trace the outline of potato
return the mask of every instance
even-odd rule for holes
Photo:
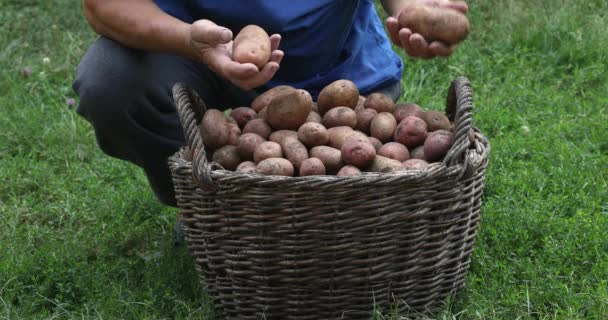
[[[294,138],[286,138],[281,142],[281,146],[286,159],[292,163],[296,169],[299,169],[303,161],[309,158],[308,150],[304,144],[298,140]]]
[[[448,118],[444,113],[431,110],[427,110],[429,111],[424,112],[422,118],[426,123],[428,132],[431,132],[439,130],[450,130],[451,123]]]
[[[254,161],[256,164],[267,158],[283,158],[283,153],[281,145],[275,142],[269,141],[265,141],[258,145],[254,152],[253,157]]]
[[[364,109],[356,112],[357,118],[357,124],[355,128],[355,129],[359,130],[367,134],[370,134],[370,128],[371,122],[373,119],[378,113],[376,110],[372,109]]]
[[[319,114],[323,116],[326,112],[335,107],[342,106],[354,109],[359,101],[359,91],[356,85],[351,80],[337,80],[323,88],[319,94],[317,101],[317,105],[319,110]]]
[[[237,172],[248,173],[255,173],[256,171],[256,164],[253,162],[249,161],[245,161],[238,165],[236,169]]]
[[[257,115],[256,111],[251,108],[247,107],[240,107],[233,109],[230,113],[230,117],[233,118],[241,129],[246,125],[246,123],[256,118],[258,116]]]
[[[281,158],[269,158],[264,160],[257,164],[256,169],[256,173],[266,175],[290,176],[294,176],[294,168],[293,164],[289,161],[285,159]]]
[[[255,133],[259,135],[265,139],[269,139],[268,138],[272,131],[271,127],[268,124],[264,119],[253,119],[247,123],[243,129],[242,133]]]
[[[397,126],[396,131],[395,129],[393,140],[403,144],[410,149],[423,144],[427,136],[427,126],[423,119],[413,116],[408,116],[401,121]]]
[[[425,157],[428,162],[433,162],[441,160],[447,153],[451,147],[454,141],[454,137],[452,133],[446,130],[438,130],[429,134],[424,144],[424,153]]]
[[[298,139],[308,147],[312,147],[320,145],[325,145],[328,141],[329,138],[327,130],[322,124],[313,122],[307,122],[301,126],[298,130]]]
[[[326,146],[315,146],[310,151],[310,157],[318,158],[322,161],[328,173],[335,173],[344,165],[341,158],[341,151],[338,149]]]
[[[237,147],[240,155],[242,159],[251,161],[253,159],[254,153],[257,147],[262,143],[267,140],[257,134],[253,133],[246,133],[239,136],[239,141]]]
[[[310,158],[305,160],[301,163],[301,165],[299,171],[299,175],[301,176],[324,175],[326,174],[326,170],[324,165],[322,161],[320,159],[316,158]]]
[[[379,140],[384,143],[390,141],[396,128],[397,124],[396,120],[392,114],[387,112],[382,112],[375,116],[372,120],[370,124],[370,134]]]
[[[433,7],[414,3],[404,7],[398,17],[399,24],[401,28],[408,28],[414,33],[418,33],[422,35],[428,43],[435,41],[440,41],[448,45],[457,44],[465,39],[470,31],[470,25],[466,16],[459,11],[447,8]]]
[[[251,104],[251,108],[258,113],[269,105],[270,101],[274,99],[278,93],[286,91],[292,91],[296,89],[292,87],[287,85],[282,85],[271,88],[258,96],[253,100]]]
[[[366,97],[360,95],[358,100],[357,104],[354,109],[357,112],[363,110],[365,108],[364,106],[366,98]]]
[[[404,170],[402,163],[396,160],[388,158],[378,155],[377,154],[371,165],[368,169],[368,171],[373,172],[387,173],[391,172],[395,172]]]
[[[298,139],[298,132],[293,130],[279,130],[274,132],[269,136],[269,140],[277,143],[281,144],[284,139],[288,137],[292,137],[296,139]]]
[[[382,156],[402,162],[407,161],[410,157],[409,150],[402,144],[395,142],[390,142],[385,144],[378,150],[377,154]]]
[[[417,159],[426,160],[425,156],[424,155],[424,147],[425,146],[421,145],[414,148],[410,151],[410,158],[413,159]]]
[[[255,25],[247,25],[238,33],[233,42],[232,55],[233,60],[240,63],[251,63],[257,66],[261,70],[264,65],[268,62],[271,54],[271,47],[270,38],[266,31],[260,27]]]
[[[277,94],[277,96],[269,103],[267,113],[266,119],[272,128],[276,130],[286,129],[293,130],[297,130],[306,120],[312,108],[312,97],[306,90],[288,90]]]
[[[317,112],[313,111],[311,111],[308,116],[306,120],[306,122],[309,122],[322,123],[322,118]]]
[[[316,112],[317,113],[318,113],[318,109],[317,102],[315,102],[313,101],[312,107],[312,111]]]
[[[397,123],[401,122],[405,117],[410,116],[415,116],[421,118],[423,117],[424,111],[421,107],[416,104],[412,103],[408,103],[404,104],[397,104],[394,109],[393,114],[397,121]]]
[[[385,112],[393,113],[395,104],[391,98],[381,93],[373,93],[367,97],[364,104],[364,108],[369,109],[375,109],[378,113]]]
[[[228,122],[227,127],[228,125],[229,130],[229,134],[227,144],[237,146],[238,144],[238,140],[241,134],[241,131],[238,125],[235,123]]]
[[[383,145],[381,141],[376,138],[372,137],[368,137],[369,142],[373,145],[377,153],[382,146]]]
[[[217,149],[227,144],[230,132],[227,123],[227,118],[222,112],[216,109],[208,109],[205,113],[199,125],[199,130],[205,145],[212,149]]]
[[[338,171],[337,176],[343,177],[348,176],[360,175],[361,173],[361,171],[356,167],[351,165],[347,165],[343,167]]]
[[[266,107],[263,108],[259,113],[258,111],[257,118],[260,119],[266,120],[267,118],[267,112],[268,108]]]
[[[237,147],[232,145],[226,145],[214,151],[212,158],[212,161],[217,163],[227,170],[235,170],[241,162],[241,159]]]
[[[347,126],[353,128],[357,125],[357,116],[354,110],[347,107],[338,106],[327,111],[324,115],[322,120],[322,124],[327,128],[342,126]]]
[[[327,145],[340,150],[342,146],[346,139],[354,135],[362,139],[367,139],[367,137],[364,133],[356,131],[349,127],[345,126],[338,126],[340,127],[335,127],[327,129],[328,134],[329,138]]]
[[[365,168],[369,166],[373,161],[376,155],[376,151],[372,144],[366,139],[359,139],[356,137],[351,137],[346,140],[343,145],[341,149],[341,157],[343,162],[349,165],[355,166],[359,168]]]
[[[402,165],[407,170],[423,170],[429,166],[429,163],[424,160],[420,159],[410,159],[405,161],[404,161]]]

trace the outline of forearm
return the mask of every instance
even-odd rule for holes
[[[146,50],[169,52],[192,58],[189,45],[190,25],[179,20],[165,13],[151,0],[84,0],[84,13],[91,27],[99,34],[113,39],[129,47]]]
[[[415,0],[380,0],[381,4],[386,12],[387,12],[389,16],[395,16],[400,12],[403,7],[409,3],[415,2]]]

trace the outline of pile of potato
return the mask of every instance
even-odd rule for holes
[[[287,86],[279,86],[267,91],[256,98],[249,107],[239,107],[226,112],[215,109],[206,110],[199,125],[209,160],[217,163],[227,170],[268,175],[293,176],[329,175],[345,176],[356,175],[362,172],[392,172],[404,170],[423,170],[429,163],[441,161],[453,143],[453,126],[443,112],[425,110],[413,103],[396,104],[388,97],[377,92],[366,97],[360,96],[356,85],[348,80],[337,80],[323,89],[315,103],[307,91]]]

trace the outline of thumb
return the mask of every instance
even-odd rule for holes
[[[218,26],[214,22],[207,20],[198,20],[192,24],[191,33],[192,31],[192,38],[194,41],[208,44],[223,44],[227,43],[231,41],[233,36],[232,31],[224,27]]]

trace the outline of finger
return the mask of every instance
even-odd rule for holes
[[[391,40],[395,45],[402,46],[399,37],[399,24],[397,19],[393,17],[390,17],[386,19],[386,26],[388,33],[389,36]]]
[[[427,59],[432,57],[432,55],[429,50],[428,47],[428,42],[419,34],[415,33],[410,36],[410,37],[409,41],[413,51],[414,51],[416,56],[418,57]]]
[[[274,34],[270,36],[271,48],[272,51],[277,50],[279,47],[281,39],[282,39],[280,35],[278,34]]]
[[[207,20],[197,20],[192,25],[192,33],[191,35],[194,41],[209,44],[223,44],[227,43],[232,40],[233,35],[231,30],[217,25],[211,21]]]
[[[232,79],[246,80],[247,79],[256,76],[259,72],[258,68],[254,64],[250,63],[239,63],[231,60],[225,63],[223,67],[227,78]]]
[[[246,88],[251,89],[258,87],[268,82],[275,75],[279,68],[279,64],[275,62],[269,62],[264,66],[260,72],[246,81],[242,82],[241,85]]]
[[[269,60],[271,62],[275,62],[280,65],[281,62],[284,56],[284,52],[281,50],[274,50],[271,54],[271,56]]]
[[[456,47],[455,45],[449,46],[437,41],[434,41],[429,44],[429,50],[433,56],[441,56],[445,57],[449,56],[454,52]]]
[[[410,43],[410,38],[412,34],[411,30],[407,28],[403,28],[399,30],[399,44],[400,42],[402,49],[403,47],[408,54],[408,55],[412,56],[416,56],[416,52],[415,51],[412,47]]]
[[[453,9],[465,14],[468,12],[469,8],[467,3],[463,1],[448,1],[443,4],[442,3],[442,7]]]

